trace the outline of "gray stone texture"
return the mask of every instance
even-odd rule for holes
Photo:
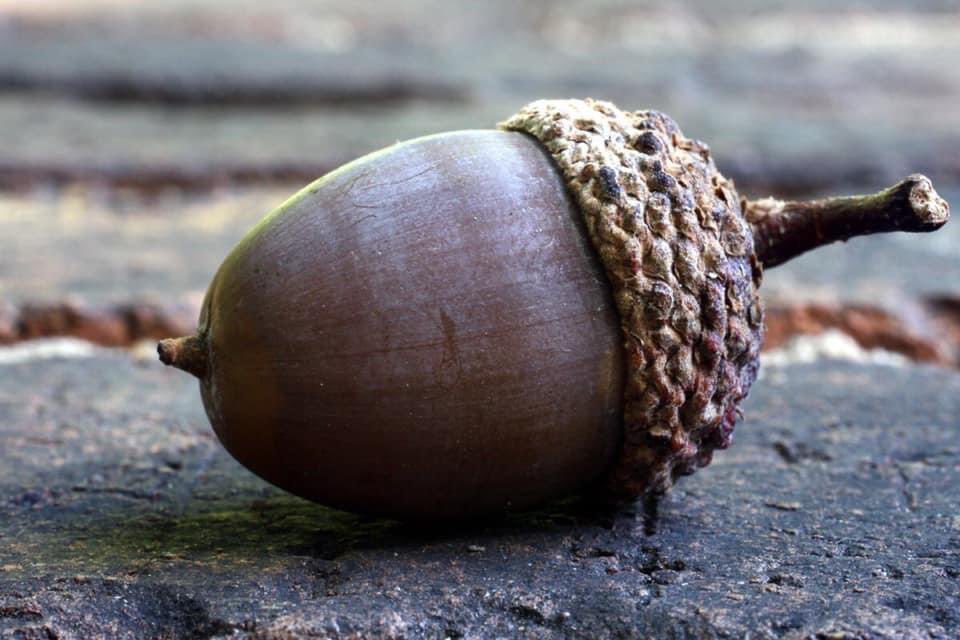
[[[925,366],[887,367],[827,361],[767,368],[747,404],[734,447],[718,454],[712,466],[681,482],[658,507],[603,513],[575,498],[496,521],[427,526],[364,518],[316,506],[271,488],[235,463],[216,442],[201,411],[195,383],[185,376],[117,353],[100,352],[84,358],[37,360],[3,366],[0,403],[0,637],[443,637],[618,638],[800,637],[909,638],[949,637],[960,628],[960,432],[960,375]]]

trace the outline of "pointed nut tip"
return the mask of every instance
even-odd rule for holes
[[[164,339],[158,343],[157,348],[158,355],[161,362],[166,365],[169,366],[173,364],[173,355],[172,357],[174,339]]]
[[[178,338],[166,339],[159,342],[157,348],[159,359],[166,365],[175,367],[202,379],[207,373],[208,365],[208,355],[204,340],[196,335]]]

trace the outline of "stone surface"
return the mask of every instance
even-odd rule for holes
[[[730,450],[718,453],[714,465],[681,482],[657,509],[598,514],[574,499],[499,521],[456,526],[415,526],[354,516],[301,501],[264,484],[233,462],[215,441],[201,410],[195,383],[186,376],[115,351],[75,351],[72,359],[23,358],[0,367],[0,637],[471,637],[592,638],[619,637],[799,637],[904,638],[948,637],[960,627],[960,430],[960,375],[922,366],[888,367],[829,362],[766,368],[745,408],[747,418]]]

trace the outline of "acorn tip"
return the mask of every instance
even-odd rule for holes
[[[173,366],[200,378],[206,377],[207,369],[207,360],[208,356],[205,341],[198,336],[186,336],[188,337],[173,338],[161,340],[156,347],[160,361],[167,366]]]

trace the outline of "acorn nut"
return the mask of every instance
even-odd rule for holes
[[[341,509],[404,518],[461,518],[524,508],[570,493],[597,487],[618,500],[659,495],[677,478],[708,464],[714,451],[729,446],[741,403],[756,378],[764,317],[757,291],[763,271],[817,246],[871,232],[933,230],[946,223],[950,211],[926,177],[914,175],[876,195],[805,202],[742,201],[732,183],[717,171],[706,144],[685,137],[669,117],[655,111],[626,112],[599,100],[551,100],[531,103],[495,130],[449,132],[397,144],[345,165],[301,190],[251,230],[226,258],[207,291],[196,336],[165,340],[157,347],[162,361],[198,376],[206,413],[229,453],[261,477],[297,495]]]

